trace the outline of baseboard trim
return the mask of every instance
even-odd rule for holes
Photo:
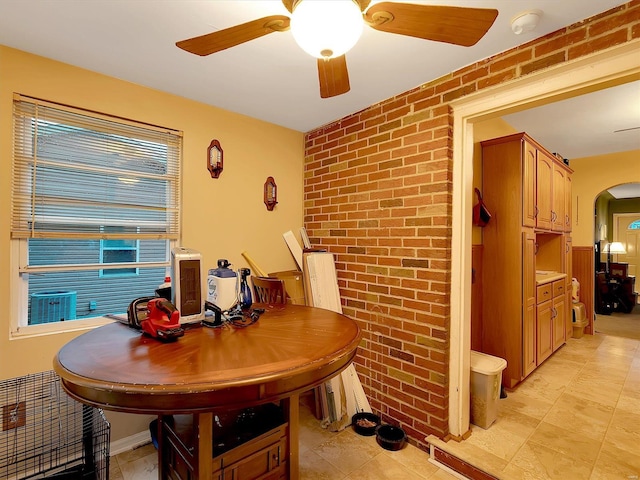
[[[147,444],[151,442],[151,437],[149,431],[145,431],[114,441],[110,443],[110,456],[114,456],[124,452],[132,450],[137,447]]]

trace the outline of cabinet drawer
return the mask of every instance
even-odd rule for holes
[[[554,298],[562,295],[566,292],[566,281],[567,280],[563,279],[562,280],[558,280],[553,282],[553,296]]]
[[[552,298],[553,287],[551,283],[547,283],[538,286],[536,293],[536,303],[539,304]]]

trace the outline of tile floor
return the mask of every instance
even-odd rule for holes
[[[432,440],[441,448],[501,479],[528,480],[560,479],[567,480],[638,480],[640,476],[640,340],[597,334],[593,336],[586,335],[579,339],[571,339],[505,399],[499,400],[497,420],[487,431],[472,425],[472,435],[463,442]],[[357,436],[350,428],[338,433],[328,432],[320,427],[308,409],[301,406],[300,459],[302,480],[383,480],[454,479],[452,475],[428,462],[427,454],[410,445],[398,452],[390,452],[380,448],[373,437]],[[157,478],[156,452],[151,445],[112,457],[110,479],[115,480],[144,480]]]
[[[487,431],[472,425],[472,434],[465,442],[434,442],[444,450],[504,480],[540,480],[551,479],[574,480],[638,480],[640,476],[640,340],[599,334],[596,321],[596,335],[585,335],[579,339],[572,338],[505,399],[499,400],[497,420]]]

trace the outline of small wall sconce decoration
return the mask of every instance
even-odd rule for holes
[[[207,151],[207,168],[210,173],[212,178],[219,178],[222,172],[223,168],[223,151],[219,142],[220,141],[213,139],[210,144]]]
[[[277,203],[277,186],[273,177],[269,176],[266,181],[264,185],[264,202],[268,211],[272,211]]]

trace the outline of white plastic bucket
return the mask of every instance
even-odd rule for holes
[[[487,430],[497,417],[497,404],[500,396],[502,372],[507,366],[506,360],[498,357],[475,351],[471,351],[471,357],[470,361],[471,367],[471,423]]]

